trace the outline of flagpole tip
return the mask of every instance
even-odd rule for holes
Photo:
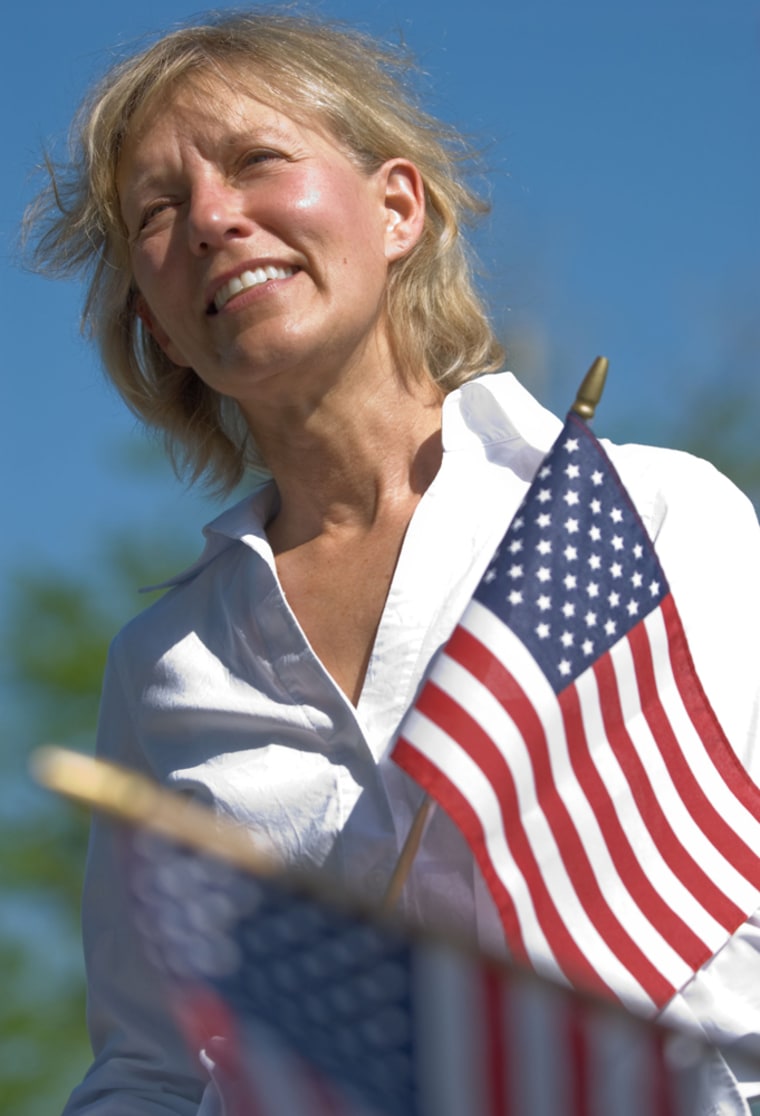
[[[591,365],[582,382],[571,410],[585,421],[589,421],[593,418],[604,388],[609,364],[607,357],[598,356]]]

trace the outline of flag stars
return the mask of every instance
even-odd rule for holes
[[[536,603],[538,608],[542,611],[546,611],[550,610],[551,606],[551,599],[547,594],[543,594],[537,598]]]
[[[579,498],[578,494],[575,490],[569,489],[563,496],[563,500],[567,503],[568,507],[579,505]]]
[[[566,630],[561,633],[560,640],[563,647],[568,648],[572,646],[574,642],[574,636],[572,632]]]
[[[582,651],[585,656],[589,656],[593,654],[594,649],[594,645],[593,640],[587,639],[583,641],[581,647]]]
[[[602,471],[597,470],[592,473],[591,478],[593,484],[598,487],[603,483],[604,478]]]
[[[508,549],[511,554],[515,554],[520,553],[523,549],[523,540],[519,539],[513,539],[510,543]]]
[[[564,471],[566,476],[570,479],[577,479],[580,474],[580,469],[578,465],[574,464],[569,464]]]
[[[589,538],[594,542],[599,542],[601,539],[601,530],[596,525],[592,525],[589,530],[588,533]]]
[[[612,536],[611,544],[614,550],[621,551],[624,547],[624,541],[622,537],[618,535]]]
[[[539,639],[548,639],[550,635],[550,624],[542,622],[535,627],[535,632]]]
[[[633,555],[636,560],[640,559],[643,555],[643,546],[640,544],[635,544],[632,550]]]
[[[622,575],[622,568],[621,564],[617,562],[613,562],[610,567],[609,571],[612,577],[616,579],[620,578]]]
[[[593,570],[599,570],[601,567],[601,558],[596,554],[592,554],[588,556],[587,562],[588,566]]]
[[[569,574],[564,577],[563,582],[564,585],[567,590],[574,590],[577,586],[577,579],[575,575]]]
[[[519,564],[513,564],[510,568],[508,572],[509,577],[514,580],[519,578],[523,576],[523,566]]]
[[[643,578],[640,572],[635,572],[631,577],[630,581],[632,585],[635,589],[641,588],[643,582]]]
[[[552,469],[550,464],[544,464],[539,471],[538,474],[539,479],[545,479],[551,475]]]
[[[614,523],[618,523],[622,522],[623,516],[622,512],[618,507],[613,507],[609,513],[610,517]]]
[[[619,593],[612,591],[608,597],[608,601],[609,605],[613,608],[617,607],[620,603],[620,597]]]
[[[574,534],[578,532],[579,528],[578,520],[574,518],[568,518],[564,524],[565,530],[570,534]]]
[[[564,444],[564,448],[567,452],[572,453],[577,452],[579,443],[577,438],[568,438]]]
[[[511,605],[516,606],[523,603],[523,593],[519,590],[512,590],[508,595],[507,599]]]
[[[537,517],[535,522],[538,527],[544,529],[549,527],[551,523],[551,515],[548,513],[542,513]]]
[[[551,489],[545,488],[539,491],[537,498],[540,503],[545,503],[551,500]]]
[[[574,604],[571,602],[565,602],[562,607],[562,613],[565,618],[568,619],[572,618],[575,614],[576,609]]]
[[[540,567],[536,572],[536,576],[543,584],[551,579],[551,570],[547,567]]]
[[[654,579],[649,586],[649,591],[651,596],[656,596],[660,591],[660,583]]]
[[[604,627],[605,634],[608,636],[611,636],[615,634],[617,626],[615,620],[610,619],[605,622]]]
[[[596,515],[601,513],[602,507],[600,500],[595,498],[590,501],[589,507],[592,513]]]
[[[592,581],[587,584],[586,591],[589,597],[593,599],[599,596],[599,588],[598,583]]]
[[[542,539],[536,546],[536,551],[542,555],[547,555],[551,553],[552,549],[551,542],[547,539]]]
[[[584,619],[587,627],[591,628],[596,626],[597,618],[597,614],[590,610],[585,614]]]
[[[567,545],[562,553],[567,561],[572,561],[576,560],[578,555],[577,548],[571,545]]]
[[[628,602],[627,607],[628,615],[633,616],[638,614],[639,610],[639,606],[638,602],[634,598]]]
[[[496,579],[497,575],[496,571],[494,567],[490,567],[487,571],[484,576],[484,580],[486,584],[490,584]]]
[[[571,663],[566,659],[562,659],[558,665],[558,672],[564,677],[568,677],[571,673]]]

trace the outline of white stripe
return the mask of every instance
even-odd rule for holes
[[[465,1116],[470,1113],[487,1113],[482,1053],[486,1043],[482,1005],[475,991],[479,978],[474,960],[450,949],[430,943],[415,953],[412,998],[415,1005],[417,1026],[415,1036],[421,1111],[427,1116]]]
[[[622,640],[611,650],[611,660],[617,677],[622,709],[628,731],[661,807],[679,840],[708,876],[716,881],[721,890],[747,913],[757,906],[757,893],[721,854],[703,832],[697,821],[689,812],[673,782],[642,711],[638,692],[631,680],[635,677],[631,648],[627,640]]]
[[[523,876],[514,861],[507,845],[501,821],[499,803],[493,787],[476,763],[455,740],[415,709],[408,717],[403,730],[405,738],[435,767],[443,772],[472,806],[484,828],[489,858],[515,903],[520,928],[534,964],[548,968],[560,975],[555,959],[536,918],[535,909]]]
[[[760,850],[760,822],[733,793],[720,774],[710,753],[696,729],[681,699],[672,670],[672,662],[667,652],[668,642],[664,620],[659,609],[647,619],[645,625],[652,650],[662,702],[674,728],[676,736],[687,763],[716,810],[752,850]],[[724,745],[729,754],[727,763],[736,760],[729,743],[724,737]],[[741,767],[737,758],[736,767]],[[741,776],[747,777],[742,769]]]
[[[596,677],[591,670],[577,680],[576,686],[594,764],[611,797],[614,810],[630,844],[633,854],[642,866],[645,874],[661,898],[713,952],[725,941],[726,931],[699,903],[665,861],[644,822],[626,777],[604,729],[599,706],[600,699]]]
[[[567,1004],[566,993],[541,982],[526,980],[515,980],[513,988],[513,1016],[512,1027],[515,1038],[512,1064],[514,1069],[513,1092],[516,1113],[533,1116],[556,1116],[569,1111],[568,1092],[572,1076],[572,1070],[563,1023]]]

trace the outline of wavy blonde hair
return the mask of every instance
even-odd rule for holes
[[[287,14],[258,11],[220,16],[170,33],[142,52],[113,67],[82,105],[71,130],[69,163],[59,167],[48,161],[49,182],[28,211],[26,226],[33,240],[32,265],[49,274],[80,275],[87,281],[82,325],[98,342],[106,371],[129,406],[147,425],[162,432],[175,468],[195,480],[202,477],[223,491],[233,487],[257,455],[237,404],[206,386],[192,370],[175,366],[141,324],[116,183],[121,150],[133,119],[178,84],[221,79],[244,87],[246,79],[254,79],[256,91],[295,117],[324,126],[368,174],[395,156],[415,163],[424,180],[427,211],[423,233],[413,249],[390,267],[387,291],[387,318],[394,355],[405,371],[424,371],[448,392],[477,373],[496,369],[504,356],[474,287],[462,226],[485,213],[488,207],[465,183],[463,172],[473,155],[459,134],[422,110],[408,82],[414,68],[408,56],[344,26]]]

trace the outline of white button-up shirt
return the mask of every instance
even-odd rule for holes
[[[358,704],[353,707],[314,654],[280,587],[265,525],[278,495],[270,482],[206,527],[206,548],[197,563],[173,582],[173,589],[123,629],[111,648],[102,703],[98,752],[196,796],[251,830],[286,862],[323,867],[356,892],[380,897],[423,793],[388,757],[401,721],[417,694],[433,656],[445,644],[560,426],[508,373],[470,382],[444,400],[442,466],[414,513],[402,546]],[[629,446],[607,447],[652,537],[676,599],[699,675],[734,750],[754,780],[760,782],[758,639],[760,628],[760,530],[747,500],[708,464],[677,452]],[[143,1116],[217,1113],[213,1084],[207,1084],[173,1028],[155,975],[143,957],[132,923],[117,839],[108,824],[94,822],[83,911],[89,990],[89,1020],[97,1060],[70,1100],[66,1115]],[[444,813],[435,811],[402,898],[401,910],[420,924],[468,936],[490,950],[505,951],[498,916],[464,840]],[[711,1036],[760,1047],[760,918],[751,918],[670,1004],[669,1015],[697,1018]],[[747,1112],[739,1094],[760,1095],[760,1085],[735,1084],[732,1072],[715,1063],[715,1114]],[[753,1076],[732,1058],[737,1077]]]

